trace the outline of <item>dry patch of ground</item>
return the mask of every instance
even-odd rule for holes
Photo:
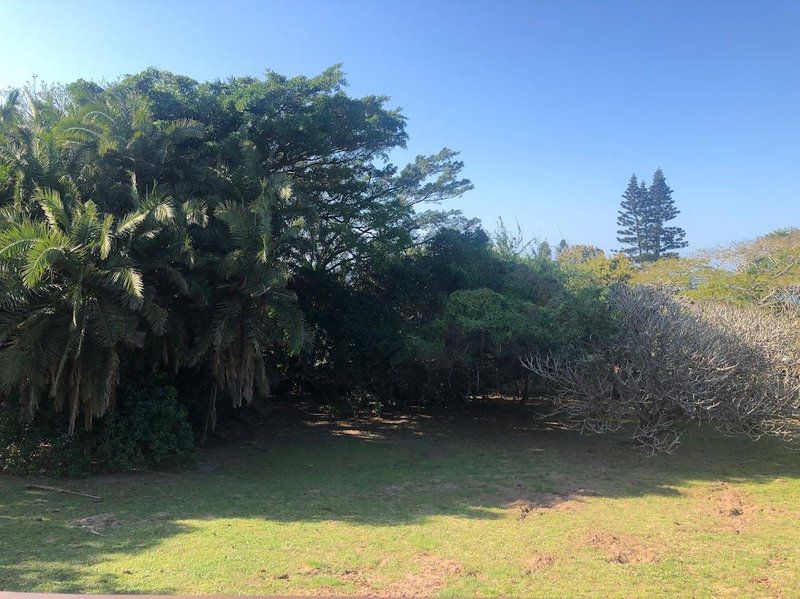
[[[332,431],[332,434],[338,436],[349,436],[367,440],[380,440],[384,438],[382,434],[367,430],[361,427],[353,427],[344,425]]]
[[[536,553],[527,563],[524,569],[525,574],[532,575],[543,570],[545,570],[550,567],[555,563],[556,559],[555,555],[544,553]]]
[[[93,534],[101,535],[107,526],[117,526],[122,523],[111,513],[105,512],[96,515],[80,518],[73,521],[72,527],[84,529]]]
[[[356,587],[356,596],[413,597],[429,597],[442,590],[453,577],[467,573],[460,562],[429,554],[423,553],[415,556],[409,562],[409,570],[398,579],[393,580],[379,572],[390,561],[385,558],[373,568],[358,568],[339,570],[306,566],[292,575],[284,574],[277,576],[275,580],[290,580],[294,578],[333,577]],[[315,590],[316,595],[341,595],[341,588],[326,586]]]
[[[429,597],[445,587],[449,579],[462,573],[464,567],[459,563],[453,560],[427,554],[420,554],[413,559],[414,571],[404,575],[402,579],[376,589],[367,587],[371,591],[378,591],[385,596],[424,597]]]
[[[519,480],[515,485],[503,488],[500,492],[500,498],[505,508],[516,514],[516,518],[521,521],[526,519],[531,514],[548,510],[568,511],[579,508],[586,499],[598,495],[594,490],[580,487],[557,492],[549,492],[532,490],[527,487]]]
[[[741,532],[758,518],[759,511],[742,492],[734,488],[731,483],[723,481],[716,481],[708,485],[690,492],[689,496],[699,502],[703,511],[713,517],[716,525],[721,525],[736,532]]]
[[[768,596],[777,599],[782,599],[786,596],[783,592],[780,586],[772,578],[765,576],[756,579],[757,583],[764,587],[766,593],[768,593]]]
[[[726,517],[738,518],[752,515],[754,510],[752,506],[743,496],[740,492],[734,489],[730,483],[722,482],[712,483],[707,492],[707,497],[714,505],[714,507],[719,514]]]
[[[605,531],[591,533],[587,541],[589,545],[603,553],[608,561],[621,564],[638,564],[655,563],[660,561],[659,552],[653,547],[629,535],[615,534]]]

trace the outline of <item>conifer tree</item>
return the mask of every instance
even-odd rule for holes
[[[648,198],[647,189],[641,186],[635,174],[633,174],[624,193],[617,221],[619,228],[617,232],[617,241],[624,245],[622,251],[636,261],[640,262],[648,259],[648,238],[647,234],[649,226]]]
[[[652,183],[649,189],[644,181],[639,181],[634,173],[631,178],[622,200],[617,222],[619,226],[617,240],[624,246],[622,251],[637,262],[654,261],[662,257],[672,257],[678,255],[673,250],[686,247],[685,232],[682,228],[674,226],[666,226],[666,223],[674,219],[679,213],[672,198],[672,190],[666,183],[663,171],[659,168],[654,174]]]
[[[677,255],[673,250],[679,249],[689,245],[685,240],[685,232],[682,228],[674,226],[665,226],[666,223],[676,218],[679,212],[672,197],[672,190],[667,184],[662,170],[658,167],[653,176],[652,183],[649,189],[649,198],[651,217],[651,230],[649,235],[653,261],[661,257],[673,257]]]

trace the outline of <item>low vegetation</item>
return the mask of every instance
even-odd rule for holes
[[[747,434],[754,438],[770,434],[791,443],[800,435],[800,331],[795,314],[772,314],[752,308],[713,303],[692,303],[653,288],[620,286],[612,290],[610,300],[616,332],[596,342],[591,350],[573,358],[556,354],[536,355],[523,359],[523,365],[548,383],[548,395],[555,401],[556,411],[575,427],[596,432],[619,429],[629,422],[637,422],[632,438],[653,451],[670,451],[678,442],[683,428],[691,423],[707,423],[729,433]]]
[[[642,596],[689,595],[701,597],[792,596],[799,595],[800,473],[797,456],[770,439],[747,443],[693,426],[678,453],[649,457],[628,447],[626,435],[583,436],[539,423],[510,403],[487,400],[446,418],[398,417],[332,419],[308,413],[285,417],[279,410],[239,441],[214,450],[201,450],[197,465],[186,472],[103,476],[51,484],[97,496],[102,500],[25,488],[31,479],[0,477],[0,588],[31,591],[232,594],[287,594],[446,596]]]

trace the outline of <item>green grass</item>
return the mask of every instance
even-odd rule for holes
[[[484,411],[469,419],[353,422],[313,420],[265,427],[254,440],[203,453],[195,470],[179,474],[146,474],[49,483],[103,496],[101,501],[24,489],[27,479],[0,477],[0,589],[33,591],[228,594],[398,594],[558,596],[800,596],[800,456],[770,442],[753,443],[694,430],[677,454],[651,458],[630,449],[617,437],[587,437],[538,427],[521,413]],[[73,526],[75,519],[110,511],[122,524],[105,528],[100,536]]]

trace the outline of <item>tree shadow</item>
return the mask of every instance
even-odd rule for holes
[[[676,454],[650,457],[628,446],[622,436],[580,436],[505,405],[487,403],[474,406],[466,413],[334,419],[305,411],[282,414],[233,443],[201,452],[196,467],[188,472],[101,476],[79,481],[48,481],[52,484],[102,496],[100,503],[81,497],[24,489],[30,480],[12,477],[0,478],[0,535],[6,548],[0,555],[0,589],[78,592],[97,588],[107,592],[143,592],[125,573],[87,573],[86,565],[100,565],[114,556],[141,554],[173,537],[193,532],[199,521],[249,519],[270,522],[342,522],[375,527],[392,527],[424,523],[428,518],[442,516],[490,521],[516,516],[521,519],[534,510],[558,510],[592,498],[669,497],[682,495],[680,488],[690,483],[719,481],[765,483],[781,478],[800,478],[800,462],[795,455],[771,440],[754,443],[704,430],[692,431]],[[75,527],[75,519],[110,511],[122,522],[96,533]],[[162,593],[176,592],[171,588],[158,588]]]

